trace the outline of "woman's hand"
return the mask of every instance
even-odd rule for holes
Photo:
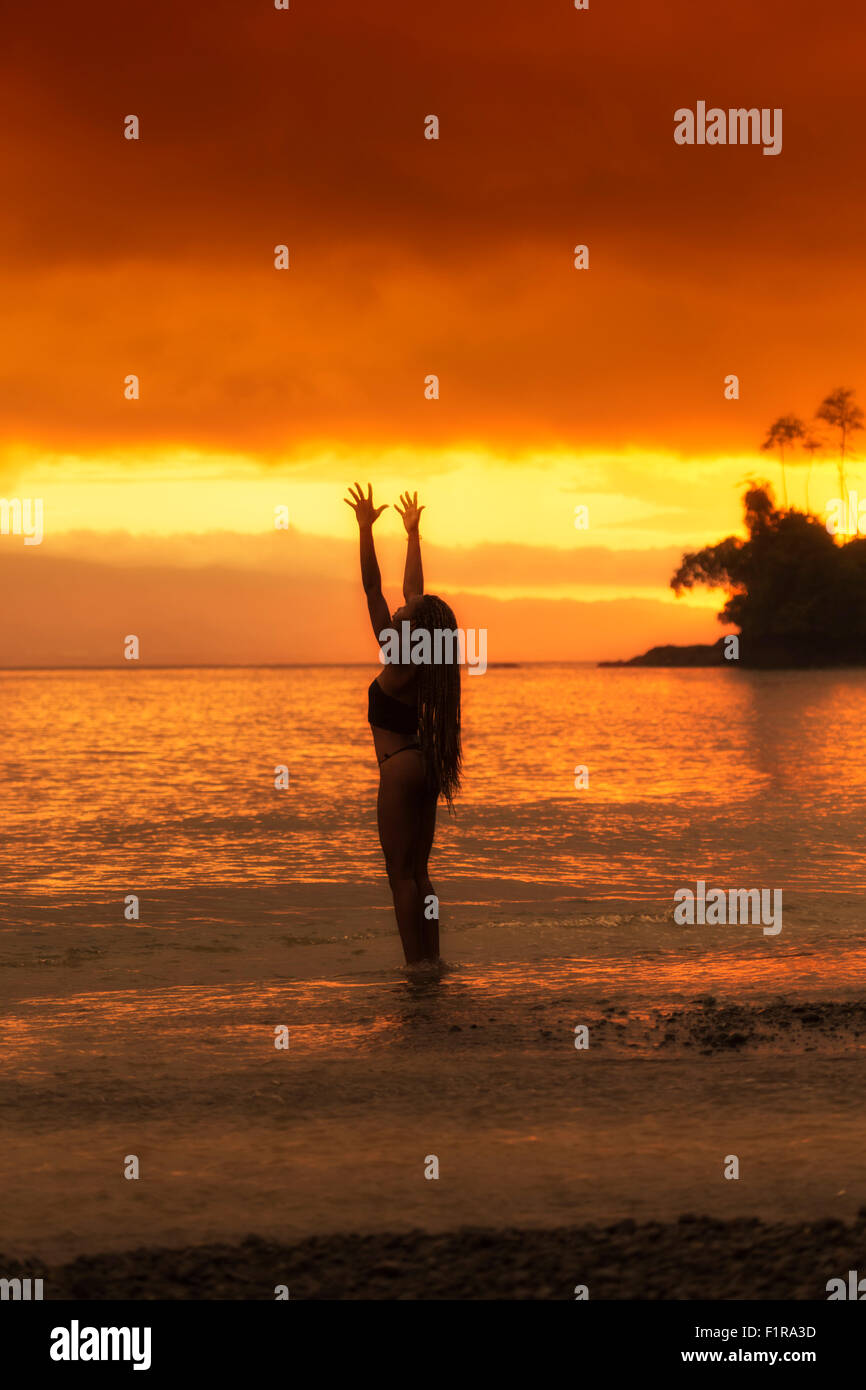
[[[375,508],[373,503],[371,486],[368,482],[368,494],[365,498],[360,484],[356,483],[353,488],[349,485],[349,490],[352,500],[348,498],[343,499],[354,511],[360,529],[371,527],[375,521],[386,508],[388,504]]]
[[[420,513],[424,510],[424,506],[417,506],[417,492],[412,496],[407,492],[401,496],[400,502],[405,510],[400,511],[400,505],[394,505],[403,522],[408,535],[418,531]]]

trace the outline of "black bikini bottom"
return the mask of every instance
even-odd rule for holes
[[[378,759],[379,766],[381,766],[385,761],[399,753],[411,749],[419,749],[421,745],[418,741],[404,745],[390,753],[386,753],[382,758]]]

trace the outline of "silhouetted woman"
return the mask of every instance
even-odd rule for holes
[[[427,871],[439,796],[444,796],[450,809],[460,783],[461,757],[460,706],[460,667],[456,660],[400,664],[389,659],[369,687],[368,715],[380,771],[378,826],[400,934],[407,964],[439,960],[438,902]],[[403,584],[404,605],[391,616],[381,590],[381,580],[371,528],[386,506],[374,507],[370,484],[366,498],[357,482],[345,501],[353,508],[359,525],[361,575],[374,635],[393,628],[401,636],[401,623],[408,621],[410,635],[420,628],[430,632],[432,650],[443,650],[432,642],[435,630],[456,634],[457,622],[451,608],[436,596],[424,594],[420,547],[418,494],[402,496],[397,510],[407,531],[407,551]]]

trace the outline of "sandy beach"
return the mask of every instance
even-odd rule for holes
[[[256,967],[268,984],[250,978],[244,959],[242,928],[90,932],[66,952],[51,954],[35,927],[6,938],[6,965],[16,959],[22,999],[4,1029],[3,1270],[44,1268],[48,1297],[271,1297],[275,1283],[288,1283],[295,1298],[568,1298],[579,1281],[603,1298],[816,1298],[827,1279],[857,1266],[863,1192],[860,1142],[866,998],[822,999],[808,982],[818,907],[804,908],[786,996],[764,997],[754,976],[731,998],[724,993],[731,962],[710,949],[693,958],[692,992],[653,955],[630,954],[633,983],[627,1006],[599,984],[599,968],[575,951],[575,937],[606,930],[610,954],[618,934],[679,932],[644,912],[598,914],[583,903],[551,900],[544,906],[551,959],[509,959],[538,909],[537,893],[531,906],[517,898],[499,905],[500,923],[480,926],[471,901],[452,911],[452,953],[467,958],[437,978],[412,978],[382,960],[393,947],[387,935],[350,932],[330,949],[340,973],[317,975],[322,944],[286,944],[283,925],[259,929]],[[723,1158],[734,1151],[743,1165],[739,1182],[723,1180]],[[121,1169],[128,1153],[140,1157],[141,1178],[126,1182]],[[589,1028],[590,1048],[574,1050],[575,1022]],[[274,1026],[290,1027],[290,1049],[274,1049]],[[439,1157],[440,1179],[423,1178],[429,1154]],[[855,970],[860,945],[848,940],[849,964]],[[116,989],[121,956],[129,984]]]

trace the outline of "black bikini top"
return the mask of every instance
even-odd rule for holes
[[[368,697],[368,720],[371,725],[384,730],[409,735],[418,733],[417,705],[409,705],[387,694],[375,678],[369,686]]]

